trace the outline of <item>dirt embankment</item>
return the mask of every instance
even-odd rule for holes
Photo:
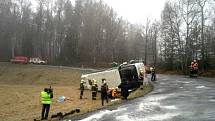
[[[101,106],[100,94],[97,95],[97,100],[92,101],[91,96],[91,92],[86,90],[84,93],[84,99],[80,100],[79,97],[80,92],[79,89],[80,77],[81,73],[79,70],[56,68],[51,68],[38,66],[24,65],[0,64],[0,98],[1,96],[0,105],[0,117],[1,121],[30,121],[36,118],[40,118],[41,112],[40,93],[45,87],[49,87],[50,84],[54,90],[54,97],[49,116],[50,116],[59,112],[68,112],[79,107],[81,111],[80,114],[99,109],[103,106]],[[137,91],[129,96],[130,99],[136,97],[141,96],[145,93],[150,91],[152,89],[147,87],[143,89],[145,90]],[[57,99],[60,95],[71,98],[62,103],[57,102]],[[110,103],[107,105],[112,105],[115,103]],[[118,102],[121,103],[121,101]]]

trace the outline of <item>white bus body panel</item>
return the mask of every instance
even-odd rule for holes
[[[115,69],[108,70],[100,72],[99,72],[88,74],[83,74],[81,77],[81,79],[85,82],[85,86],[87,89],[91,89],[91,85],[89,84],[89,80],[91,80],[95,79],[97,83],[99,92],[102,84],[102,79],[105,78],[109,88],[115,88],[119,86],[121,82],[121,80],[118,69],[117,68]]]

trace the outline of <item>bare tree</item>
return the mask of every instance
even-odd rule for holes
[[[145,55],[144,53],[145,58],[144,56],[145,64],[147,64],[147,60],[148,48],[148,41],[149,31],[150,27],[149,29],[150,25],[150,22],[149,17],[146,22],[145,29],[145,34],[144,32],[145,38]]]
[[[196,17],[198,12],[197,5],[196,1],[194,0],[180,0],[179,4],[179,8],[184,21],[186,24],[186,31],[185,52],[185,69],[187,73],[187,71],[188,64],[191,60],[192,54],[189,48],[191,47],[190,31],[190,26],[193,22]]]
[[[203,66],[204,64],[203,69],[206,69],[207,68],[205,64],[204,65],[205,61],[205,47],[204,32],[204,20],[205,22],[204,11],[205,5],[207,1],[208,0],[197,0],[198,6],[200,7],[201,19],[201,48],[202,62]]]

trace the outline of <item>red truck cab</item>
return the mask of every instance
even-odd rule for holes
[[[11,63],[16,64],[27,64],[28,62],[28,58],[24,56],[16,56],[11,59],[10,60]]]

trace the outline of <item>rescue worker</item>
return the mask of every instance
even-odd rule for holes
[[[80,99],[82,99],[84,91],[84,80],[81,80],[80,85]]]
[[[41,120],[47,120],[48,118],[49,111],[50,109],[50,105],[52,101],[51,100],[53,97],[53,90],[50,88],[52,87],[48,88],[45,88],[44,91],[43,90],[40,94],[42,106],[42,109]]]
[[[192,60],[191,64],[191,68],[193,68],[194,62]]]
[[[108,90],[108,86],[106,82],[106,79],[102,79],[101,92],[101,93],[102,107],[104,105],[104,101],[105,99],[108,104],[108,93],[107,95]]]
[[[140,85],[143,85],[144,75],[144,73],[142,69],[140,71],[139,77],[139,81]]]
[[[191,63],[192,68],[192,72],[193,76],[197,76],[198,72],[198,64],[196,60],[193,60],[192,65]]]
[[[128,100],[127,99],[128,95],[129,97],[128,84],[127,82],[124,78],[122,82],[118,87],[121,88],[121,96],[125,98],[124,99]]]
[[[117,98],[118,94],[117,93],[117,88],[113,88],[112,91],[112,96],[114,99]]]
[[[93,79],[92,86],[92,100],[96,100],[97,93],[98,89],[98,84],[97,86],[96,80]]]
[[[155,66],[152,66],[151,71],[152,76],[151,77],[151,81],[156,81],[156,75]]]
[[[192,60],[190,67],[190,73],[192,76],[194,69],[194,62]]]
[[[194,70],[198,70],[198,64],[196,60],[192,61],[194,62],[193,66]]]

